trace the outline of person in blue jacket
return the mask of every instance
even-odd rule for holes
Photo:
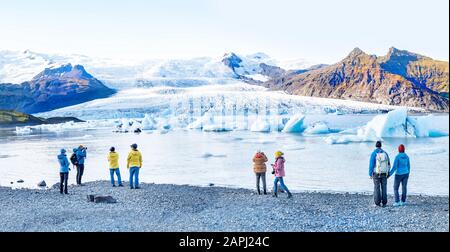
[[[65,194],[68,194],[68,180],[70,168],[69,169],[70,164],[66,154],[66,150],[64,149],[62,149],[60,153],[57,157],[60,165],[60,192],[62,195],[64,191]]]
[[[407,186],[409,178],[410,172],[410,160],[408,156],[405,152],[405,147],[403,144],[398,147],[399,154],[396,157],[392,168],[390,172],[389,171],[389,176],[395,175],[394,187],[395,201],[394,206],[402,206],[406,204],[407,194]],[[402,184],[402,196],[400,202],[399,188]]]
[[[80,145],[76,153],[78,163],[77,166],[77,175],[76,179],[77,185],[82,185],[82,177],[84,173],[85,164],[85,160],[87,156],[87,148],[82,145]]]
[[[382,149],[382,142],[378,141],[376,144],[376,149],[372,153],[370,158],[369,169],[369,177],[373,180],[374,184],[374,201],[376,206],[386,207],[388,202],[387,195],[387,180],[389,175],[390,163],[389,155]]]

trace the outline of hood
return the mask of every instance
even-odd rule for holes
[[[398,156],[398,158],[403,159],[408,159],[408,156],[404,153],[399,153]]]

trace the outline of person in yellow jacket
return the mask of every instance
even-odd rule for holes
[[[140,189],[139,186],[139,172],[142,167],[142,154],[137,150],[138,146],[137,144],[130,145],[132,149],[128,156],[127,161],[127,168],[129,169],[130,173],[130,189]],[[133,177],[134,179],[134,188],[133,185]]]
[[[119,187],[123,187],[123,185],[121,179],[120,171],[119,166],[119,154],[115,151],[115,147],[111,147],[110,149],[110,153],[108,154],[108,158],[110,171],[111,183],[114,188],[115,186],[114,174],[116,174],[118,179],[118,185]]]

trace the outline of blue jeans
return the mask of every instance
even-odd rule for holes
[[[118,168],[114,169],[110,169],[111,184],[114,186],[115,185],[114,174],[116,174],[118,179],[118,184],[121,185],[122,185],[121,177],[120,173],[120,169]]]
[[[278,190],[278,182],[280,182],[280,186],[286,193],[290,194],[290,192],[286,185],[284,183],[284,179],[281,177],[276,177],[274,183],[274,193],[277,194]]]
[[[395,202],[398,203],[400,202],[400,198],[399,191],[400,183],[402,186],[402,195],[401,200],[402,202],[406,202],[407,196],[407,187],[409,176],[409,174],[404,174],[406,175],[396,175],[395,177],[394,186]]]
[[[133,177],[134,179],[134,183],[135,187],[139,187],[139,172],[140,168],[138,167],[131,167],[130,170],[130,187],[133,188]]]

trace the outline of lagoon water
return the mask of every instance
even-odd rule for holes
[[[5,186],[34,188],[39,181],[44,180],[51,186],[59,180],[58,165],[56,157],[61,148],[71,149],[81,144],[88,146],[88,153],[84,181],[109,180],[108,164],[106,158],[109,148],[114,145],[121,156],[120,160],[122,177],[128,182],[128,172],[125,166],[130,144],[137,143],[143,154],[144,164],[140,176],[141,182],[164,184],[184,184],[206,186],[211,183],[219,186],[254,189],[255,180],[251,160],[256,150],[260,149],[269,155],[269,164],[273,162],[273,153],[278,150],[284,150],[286,158],[286,183],[292,191],[316,191],[362,193],[371,192],[373,185],[368,175],[368,162],[375,143],[352,143],[340,145],[326,144],[324,135],[306,136],[299,134],[267,133],[257,133],[246,131],[238,131],[219,133],[210,133],[194,130],[175,130],[165,134],[154,132],[145,132],[141,134],[120,134],[104,129],[78,130],[67,132],[17,135],[12,131],[0,131],[0,185]],[[399,144],[404,143],[411,158],[412,168],[409,189],[411,194],[449,195],[449,136],[434,138],[405,138],[385,139],[385,150],[394,158]],[[349,115],[339,116],[321,115],[312,119],[316,120],[326,120],[331,128],[344,129],[363,125],[371,119],[374,115]],[[443,128],[448,132],[448,115],[443,115],[441,120]],[[268,177],[269,191],[272,187],[272,176],[269,168]],[[69,181],[75,183],[75,173],[73,169]],[[392,192],[393,179],[389,180],[389,192]],[[22,185],[15,182],[20,179],[26,180]]]

